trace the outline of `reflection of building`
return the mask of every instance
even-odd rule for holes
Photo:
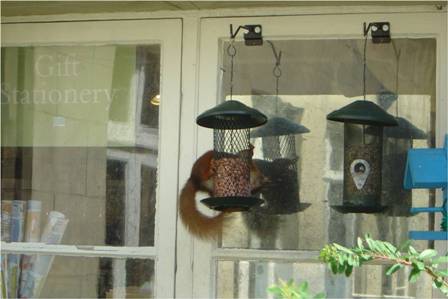
[[[150,105],[150,99],[159,93],[160,59],[160,45],[147,46],[57,47],[9,48],[4,51],[9,63],[1,66],[9,71],[1,90],[12,96],[2,106],[2,199],[40,200],[43,204],[42,222],[49,210],[56,210],[65,214],[69,220],[62,244],[84,244],[120,246],[154,246],[155,204],[157,181],[158,130],[158,107]],[[53,296],[62,297],[68,293],[73,295],[79,293],[79,297],[105,297],[110,290],[125,286],[140,286],[153,280],[153,260],[118,260],[103,258],[79,262],[69,260],[71,272],[70,281],[56,273],[68,262],[63,258],[56,258],[42,296]],[[21,76],[18,81],[11,75],[35,66],[34,76]],[[65,71],[61,67],[68,58],[72,68]],[[66,286],[62,293],[57,293],[59,289],[53,286],[60,284]],[[82,292],[96,290],[98,294]]]

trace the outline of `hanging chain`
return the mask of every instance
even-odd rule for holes
[[[367,38],[368,36],[366,34],[364,41],[363,58],[363,96],[364,102],[366,99],[366,74],[367,60],[366,56],[367,44]]]
[[[232,100],[233,96],[233,91],[234,63],[234,57],[235,57],[237,52],[236,48],[234,44],[234,39],[232,38],[228,47],[227,48],[227,54],[230,58],[230,100]]]
[[[366,33],[364,41],[363,58],[363,100],[366,101],[366,76],[367,60],[366,55],[368,35]],[[366,144],[365,135],[366,126],[363,123],[362,128],[362,140],[364,146]]]
[[[270,40],[266,41],[270,44],[275,58],[275,64],[272,72],[274,77],[276,78],[275,89],[275,98],[276,100],[275,113],[278,114],[278,108],[279,96],[278,98],[279,90],[279,82],[280,78],[282,75],[282,71],[280,67],[282,53],[281,51],[277,53],[276,49],[274,45]]]
[[[276,88],[275,92],[276,98],[278,98],[279,90],[279,80],[282,74],[282,71],[280,67],[280,64],[281,63],[277,62],[273,69],[273,74],[276,79]]]

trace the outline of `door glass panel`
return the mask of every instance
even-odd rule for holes
[[[8,255],[8,261],[17,257],[22,263],[26,262],[26,267],[19,268],[8,267],[9,274],[16,270],[19,278],[16,283],[9,282],[8,286],[9,298],[20,298],[16,294],[20,294],[22,298],[154,298],[154,261],[149,259],[135,259],[97,258],[39,255],[13,255]],[[9,279],[15,276],[9,275]]]
[[[154,246],[155,204],[157,185],[157,170],[159,107],[150,101],[159,94],[161,48],[159,44],[146,45],[55,46],[2,48],[1,74],[2,152],[1,187],[2,215],[13,215],[9,228],[2,231],[2,241],[43,241],[40,236],[46,229],[53,233],[49,220],[51,216],[59,221],[60,234],[57,244],[132,246]],[[26,225],[32,217],[37,225],[31,228]],[[143,165],[151,165],[151,171],[143,170]],[[19,230],[19,234],[3,234]]]
[[[260,46],[246,47],[243,42],[235,42],[236,49],[233,97],[271,117],[277,116],[303,126],[310,132],[293,135],[289,142],[284,138],[253,138],[254,158],[264,163],[269,162],[272,167],[264,170],[270,180],[281,180],[277,190],[272,189],[264,194],[265,206],[246,213],[236,213],[225,230],[220,243],[222,247],[264,249],[319,250],[327,243],[336,242],[349,246],[353,244],[357,237],[369,233],[372,237],[398,244],[406,240],[409,230],[428,230],[434,227],[432,216],[425,213],[413,216],[408,213],[411,206],[433,206],[434,194],[425,190],[405,191],[402,186],[407,149],[414,147],[434,147],[436,71],[436,39],[394,38],[391,44],[367,44],[366,97],[399,119],[399,128],[385,128],[383,141],[382,182],[381,198],[378,203],[389,207],[385,212],[374,214],[343,214],[330,207],[342,204],[343,182],[344,129],[343,124],[325,120],[327,114],[363,97],[363,39],[303,40],[273,40],[276,50],[282,52],[278,100],[275,96],[274,56],[268,42]],[[228,42],[221,41],[222,68],[220,94],[221,100],[229,100],[229,79],[230,61],[226,53]],[[275,163],[279,163],[292,148],[294,157],[287,171],[276,173]],[[427,242],[416,242],[417,248],[426,248]]]

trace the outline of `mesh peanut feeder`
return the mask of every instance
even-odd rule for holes
[[[250,128],[262,125],[267,122],[267,117],[257,110],[249,107],[235,100],[229,100],[199,115],[197,119],[197,125],[214,129],[214,158],[212,162],[213,182],[213,197],[203,199],[202,202],[210,208],[217,210],[246,210],[261,203],[261,199],[252,196],[251,191],[254,186],[251,186],[252,148],[250,141]]]

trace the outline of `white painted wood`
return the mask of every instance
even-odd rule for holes
[[[113,293],[113,297],[116,298],[126,298],[126,290],[125,285],[126,287],[126,260],[122,259],[118,259],[120,260],[114,260],[113,263],[113,287],[112,285]]]
[[[441,7],[437,5],[430,4],[426,5],[405,5],[398,3],[394,5],[386,5],[376,4],[363,5],[360,1],[357,6],[349,5],[332,5],[312,6],[290,7],[237,8],[213,10],[208,9],[185,11],[167,11],[145,12],[128,12],[106,13],[77,14],[45,15],[10,17],[2,17],[2,23],[31,22],[44,22],[92,20],[105,20],[148,19],[182,18],[230,17],[235,16],[241,17],[256,16],[274,16],[297,15],[322,15],[345,14],[402,13],[420,13],[429,12],[446,11],[446,5]]]
[[[156,218],[156,231],[155,242],[157,250],[155,290],[155,297],[162,298],[172,298],[174,294],[175,268],[175,260],[176,218],[177,212],[176,208],[179,164],[179,146],[181,83],[181,57],[182,33],[180,20],[162,20],[169,23],[144,27],[147,35],[159,31],[159,37],[162,42],[161,55],[161,76],[160,91],[161,101],[159,115],[158,176]]]
[[[371,13],[353,14],[347,13],[335,15],[313,15],[265,17],[205,18],[201,21],[199,81],[199,113],[216,105],[219,97],[220,60],[219,43],[223,40],[228,40],[230,23],[235,27],[246,24],[261,24],[263,28],[263,35],[265,39],[277,40],[282,39],[323,39],[362,38],[362,23],[386,20],[392,23],[392,33],[394,38],[417,37],[432,37],[437,38],[438,43],[445,46],[439,46],[438,85],[438,116],[437,135],[446,132],[446,98],[442,99],[444,92],[446,96],[446,61],[442,63],[446,57],[446,31],[443,27],[446,22],[446,12],[438,11],[431,13],[417,12],[404,12],[394,13],[385,9],[383,13]],[[196,240],[195,249],[201,251],[200,259],[195,250],[195,261],[194,265],[195,289],[193,294],[195,298],[215,296],[216,266],[216,260],[244,260],[253,259],[262,260],[318,262],[318,253],[302,251],[271,251],[240,249],[217,249],[214,244],[205,244]],[[198,127],[198,149],[206,149],[212,147],[211,131]],[[352,286],[346,285],[347,290]],[[440,57],[445,54],[445,58]]]
[[[448,66],[448,24],[446,11],[445,7],[445,13],[441,19],[441,30],[437,46],[438,56],[437,77],[438,87],[436,91],[436,96],[438,100],[436,104],[436,125],[437,129],[436,134],[436,142],[438,147],[443,147],[445,136],[448,136]],[[436,241],[434,248],[440,253],[448,252],[448,241]],[[437,190],[437,198],[436,205],[439,206],[442,204],[442,194],[441,190]],[[433,290],[433,298],[443,298],[444,296],[441,292]],[[442,217],[441,217],[440,212],[435,218],[437,228],[440,222]]]
[[[197,143],[197,126],[194,120],[198,110],[197,105],[198,67],[199,53],[198,51],[199,19],[195,17],[188,17],[183,20],[182,67],[182,91],[181,114],[181,126],[179,160],[179,192],[190,175],[191,168],[198,155],[196,147]],[[191,236],[178,218],[177,224],[176,257],[177,270],[176,273],[176,297],[181,298],[193,298],[193,279],[194,253],[193,240]]]
[[[153,247],[123,247],[101,246],[87,246],[65,245],[56,245],[30,242],[24,243],[17,242],[9,243],[1,242],[1,250],[2,254],[7,253],[41,254],[45,254],[67,256],[90,257],[100,257],[121,258],[125,257],[134,258],[143,258],[156,259],[157,250]]]
[[[159,115],[158,162],[158,175],[155,244],[155,258],[153,250],[146,249],[156,261],[156,280],[155,293],[158,298],[170,298],[174,296],[175,250],[176,212],[179,128],[180,106],[181,40],[181,20],[177,19],[165,20],[140,20],[61,23],[56,25],[51,23],[27,24],[2,24],[2,46],[74,45],[146,44],[156,43],[161,45],[161,70],[162,78],[160,87],[162,102]],[[117,252],[115,248],[100,250],[95,246],[86,251],[63,246],[51,248],[44,246],[33,251],[52,251],[59,254],[92,255],[102,255],[107,254],[126,257],[128,253],[135,252],[133,256],[140,255],[146,256],[139,249],[129,248]],[[26,244],[17,245],[6,244],[3,249],[19,251],[28,249]],[[130,207],[132,214],[136,211],[135,207]]]
[[[242,260],[255,259],[261,261],[282,261],[289,262],[293,261],[312,262],[318,262],[319,251],[306,251],[284,250],[269,250],[247,249],[222,248],[218,248],[213,251],[212,255],[215,259],[222,260]]]

